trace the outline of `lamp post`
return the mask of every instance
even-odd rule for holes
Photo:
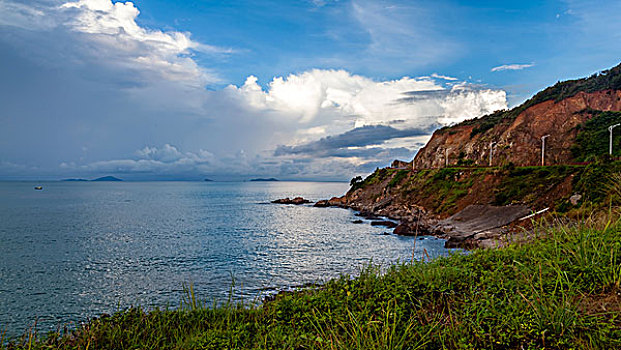
[[[621,123],[617,123],[619,124],[611,125],[608,129],[610,134],[609,149],[609,153],[612,157],[613,151],[613,129],[621,125]]]
[[[490,151],[489,156],[489,167],[493,166],[492,165],[493,155],[493,147],[498,143],[491,141],[489,147]]]
[[[541,159],[541,166],[544,166],[545,164],[545,140],[551,135],[545,135],[541,137],[542,144]]]

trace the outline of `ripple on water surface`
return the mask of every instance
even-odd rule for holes
[[[46,331],[62,323],[83,321],[91,317],[125,308],[131,305],[154,306],[179,305],[183,283],[192,283],[201,298],[221,300],[227,298],[234,276],[238,294],[254,298],[266,292],[321,281],[344,274],[355,274],[358,269],[368,263],[384,264],[411,260],[413,238],[383,234],[386,228],[352,224],[357,218],[353,212],[345,209],[269,204],[269,200],[300,195],[313,201],[344,193],[348,187],[346,183],[272,182],[221,183],[215,182],[52,182],[44,184],[44,191],[34,191],[32,182],[0,182],[0,330],[5,328],[10,336],[17,336],[38,318],[39,329]],[[431,256],[448,254],[441,239],[427,238],[417,243],[417,259],[424,247]]]

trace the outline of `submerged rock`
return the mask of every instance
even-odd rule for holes
[[[381,218],[372,212],[367,210],[362,210],[354,215],[361,217],[362,217],[369,220],[376,220]]]
[[[380,220],[376,221],[372,221],[371,224],[373,226],[384,226],[390,228],[396,227],[398,224],[394,222],[390,221]]]

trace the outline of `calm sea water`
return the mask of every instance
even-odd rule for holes
[[[31,182],[0,182],[0,333],[5,329],[10,336],[20,335],[36,318],[39,331],[46,331],[71,322],[82,322],[91,317],[136,305],[147,307],[179,306],[184,284],[192,283],[199,297],[209,300],[226,300],[235,278],[235,296],[256,299],[272,291],[323,281],[344,274],[354,274],[367,263],[385,264],[412,259],[413,238],[383,234],[384,228],[363,224],[353,224],[354,212],[338,208],[320,208],[270,204],[269,200],[300,195],[311,200],[325,199],[346,192],[348,185],[343,183],[281,182],[212,183],[190,182],[57,182],[43,183],[44,191],[35,191]],[[417,242],[416,258],[420,258],[424,247],[431,256],[446,255],[442,240],[425,238]]]

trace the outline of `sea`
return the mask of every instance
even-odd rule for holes
[[[184,295],[184,288],[192,287],[196,296],[209,304],[232,300],[258,304],[265,297],[284,290],[290,290],[344,276],[354,276],[368,264],[384,266],[447,255],[455,252],[444,248],[444,241],[433,237],[408,237],[390,234],[390,229],[370,225],[370,221],[362,219],[362,224],[352,223],[361,218],[349,209],[272,204],[274,199],[298,196],[314,201],[344,194],[348,188],[348,183],[326,182],[0,182],[0,334],[15,338],[34,326],[43,333],[65,327],[74,328],[94,317],[138,306],[148,309],[179,307]],[[44,190],[34,190],[40,184]]]

